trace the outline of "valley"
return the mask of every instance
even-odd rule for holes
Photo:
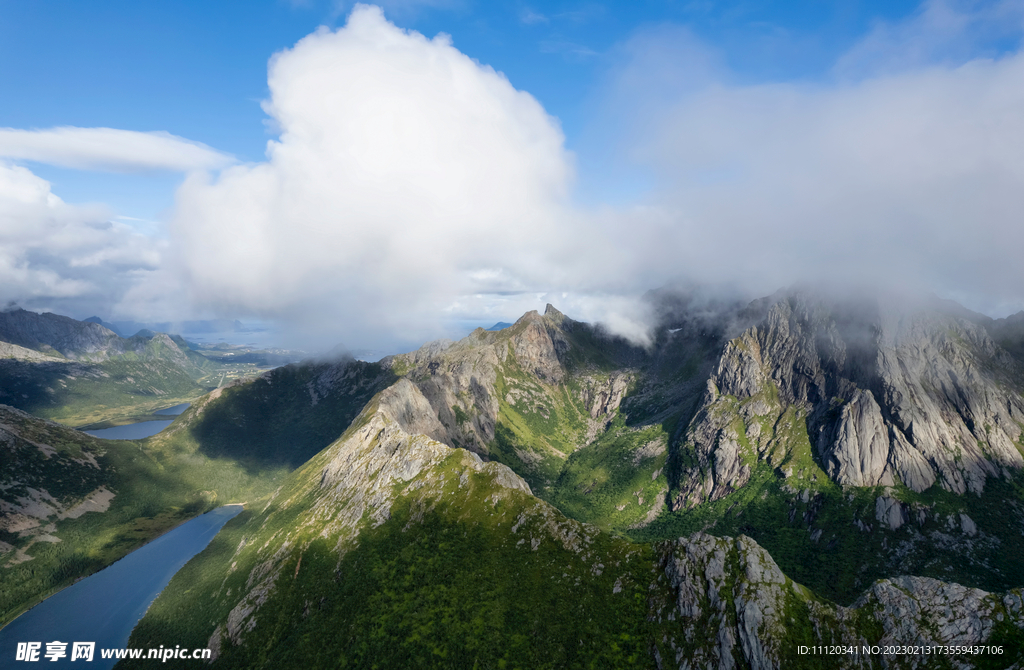
[[[246,509],[173,578],[132,634],[131,647],[158,646],[167,641],[214,649],[215,667],[365,667],[688,667],[686,663],[732,667],[820,667],[821,658],[796,656],[799,644],[999,644],[1001,657],[970,660],[972,667],[1003,667],[1024,660],[1020,556],[1024,555],[1024,341],[1014,318],[995,321],[941,301],[904,303],[888,298],[837,299],[794,288],[748,303],[708,302],[698,294],[662,291],[647,296],[661,316],[650,347],[638,346],[547,307],[501,330],[477,330],[458,342],[440,341],[373,363],[344,359],[288,365],[212,388],[158,435],[138,441],[100,441],[12,409],[3,414],[10,476],[3,484],[6,550],[0,584],[6,617],[181,521],[224,503],[246,501]],[[108,511],[67,515],[96,491],[109,491]],[[849,657],[841,667],[882,667],[881,657]],[[921,660],[907,657],[885,667],[915,667]]]

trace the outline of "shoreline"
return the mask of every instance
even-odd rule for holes
[[[127,557],[168,533],[204,515],[225,507],[240,506],[243,512],[248,501],[224,503],[206,510],[192,517],[181,521],[152,537],[114,561],[89,574],[80,576],[70,583],[45,593],[42,597],[20,611],[8,621],[0,625],[0,631],[6,628],[27,613],[50,598],[81,581],[99,573],[116,564]]]

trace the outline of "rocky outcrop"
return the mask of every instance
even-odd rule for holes
[[[727,668],[744,667],[736,662],[742,657],[748,667],[760,669],[778,668],[780,651],[785,642],[789,610],[787,596],[804,596],[782,573],[768,554],[750,538],[719,538],[699,533],[687,538],[682,538],[671,546],[664,561],[664,569],[675,595],[674,612],[658,614],[679,619],[679,630],[670,643],[676,654],[674,667],[684,668],[695,667]]]
[[[531,311],[519,319],[513,327],[522,326],[524,327],[512,337],[511,346],[513,354],[522,367],[548,384],[559,384],[564,378],[565,374],[556,352],[555,344],[544,318],[535,311]]]
[[[829,427],[831,433],[820,440],[822,458],[825,470],[834,481],[856,486],[893,485],[894,481],[889,463],[890,449],[889,431],[885,425],[880,409],[871,391],[862,389],[852,391],[852,399],[840,406],[838,419]]]
[[[854,654],[836,654],[829,657],[830,667],[871,668],[878,659],[858,651],[864,647],[892,645],[983,645],[991,640],[996,624],[1005,622],[1024,630],[1024,616],[1019,589],[1002,596],[933,579],[906,576],[879,580],[850,607],[837,606],[817,599],[803,587],[788,580],[765,550],[748,537],[720,538],[698,533],[668,545],[662,563],[674,597],[668,606],[651,613],[661,621],[678,620],[678,627],[665,635],[675,659],[661,657],[659,668],[785,668],[797,661],[797,645],[853,645],[859,650]],[[891,654],[883,667],[929,667],[929,655]],[[969,660],[946,656],[954,667],[972,667]],[[813,639],[796,639],[794,630],[810,631]]]
[[[258,563],[246,579],[246,588],[224,622],[217,627],[209,641],[209,647],[220,654],[226,644],[243,645],[248,633],[256,629],[259,609],[273,593],[284,563],[303,548],[299,537],[303,529],[315,528],[317,537],[337,538],[339,553],[354,540],[363,524],[380,525],[389,519],[392,505],[400,494],[399,487],[423,475],[421,486],[442,486],[446,477],[453,474],[462,485],[466,485],[469,472],[482,473],[500,491],[531,493],[529,485],[503,464],[483,462],[475,453],[452,448],[421,433],[406,432],[420,428],[437,430],[440,424],[425,419],[429,405],[415,385],[404,379],[379,394],[343,437],[314,459],[319,467],[317,479],[308,479],[284,499],[274,496],[263,511],[275,507],[286,509],[297,500],[309,499],[309,509],[302,515],[296,536],[282,542],[265,544]],[[235,553],[241,552],[247,543],[243,542]]]
[[[592,442],[605,429],[617,413],[636,376],[630,369],[598,373],[574,338],[581,335],[587,342],[606,343],[614,341],[590,326],[573,321],[548,304],[543,316],[536,311],[528,312],[512,326],[499,332],[478,329],[456,344],[446,341],[425,346],[416,352],[389,357],[381,364],[409,379],[429,405],[415,404],[422,423],[417,430],[447,444],[476,452],[489,458],[497,433],[502,404],[522,416],[533,415],[541,422],[560,421],[558,405],[571,420],[581,419],[585,427],[555,448],[548,433],[533,434],[531,444],[516,444],[510,451],[528,469],[549,458],[564,459],[574,450]],[[570,380],[574,383],[568,402],[564,393]],[[411,389],[405,388],[400,392],[409,402]],[[563,429],[560,435],[563,439],[571,432]]]
[[[1005,476],[1024,466],[1018,441],[1024,429],[1024,398],[1021,393],[1022,367],[975,322],[933,308],[883,299],[836,301],[793,292],[777,297],[759,322],[728,343],[710,380],[701,408],[687,431],[684,450],[697,462],[680,477],[678,501],[684,506],[722,497],[744,482],[743,468],[753,459],[775,455],[776,464],[793,445],[782,445],[778,427],[789,409],[797,412],[805,422],[815,460],[831,479],[844,486],[890,486],[898,481],[919,492],[937,483],[953,493],[982,492],[987,478]],[[738,432],[740,426],[761,434],[747,437],[754,445],[743,457]]]

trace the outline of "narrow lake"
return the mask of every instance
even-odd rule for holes
[[[125,648],[132,630],[152,602],[179,569],[190,559],[205,548],[225,523],[242,511],[242,505],[226,505],[194,519],[165,534],[106,568],[59,592],[20,616],[0,631],[0,668],[21,666],[15,662],[18,642],[41,642],[39,659],[46,668],[81,667],[94,670],[112,668],[117,659],[101,659],[101,648]],[[72,642],[95,642],[95,651],[92,662],[71,661]],[[67,642],[66,657],[55,662],[44,657],[47,643],[54,641]],[[165,645],[174,647],[177,641],[167,640]]]

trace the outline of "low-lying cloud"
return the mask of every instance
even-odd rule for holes
[[[722,60],[683,29],[662,27],[637,34],[624,48],[608,94],[618,102],[613,133],[630,148],[624,157],[649,173],[656,185],[636,206],[585,210],[572,203],[573,156],[566,151],[560,126],[529,94],[515,89],[504,76],[460,53],[443,34],[433,39],[391,25],[377,7],[358,6],[339,31],[321,30],[271,59],[267,111],[280,131],[263,164],[231,166],[214,179],[194,174],[180,189],[172,233],[193,297],[205,306],[291,321],[304,331],[365,346],[398,333],[413,343],[439,331],[439,319],[506,318],[547,300],[580,317],[608,321],[616,330],[642,340],[643,320],[624,306],[645,289],[682,279],[732,285],[755,294],[800,281],[887,285],[932,289],[967,299],[973,307],[1012,308],[1024,293],[1024,266],[1016,261],[1024,239],[1018,220],[1024,199],[1024,55],[925,65],[903,59],[897,69],[876,66],[889,35],[909,34],[921,45],[961,25],[957,40],[979,20],[953,21],[928,5],[905,25],[880,26],[841,63],[861,63],[859,79],[843,74],[819,83],[731,85]]]

